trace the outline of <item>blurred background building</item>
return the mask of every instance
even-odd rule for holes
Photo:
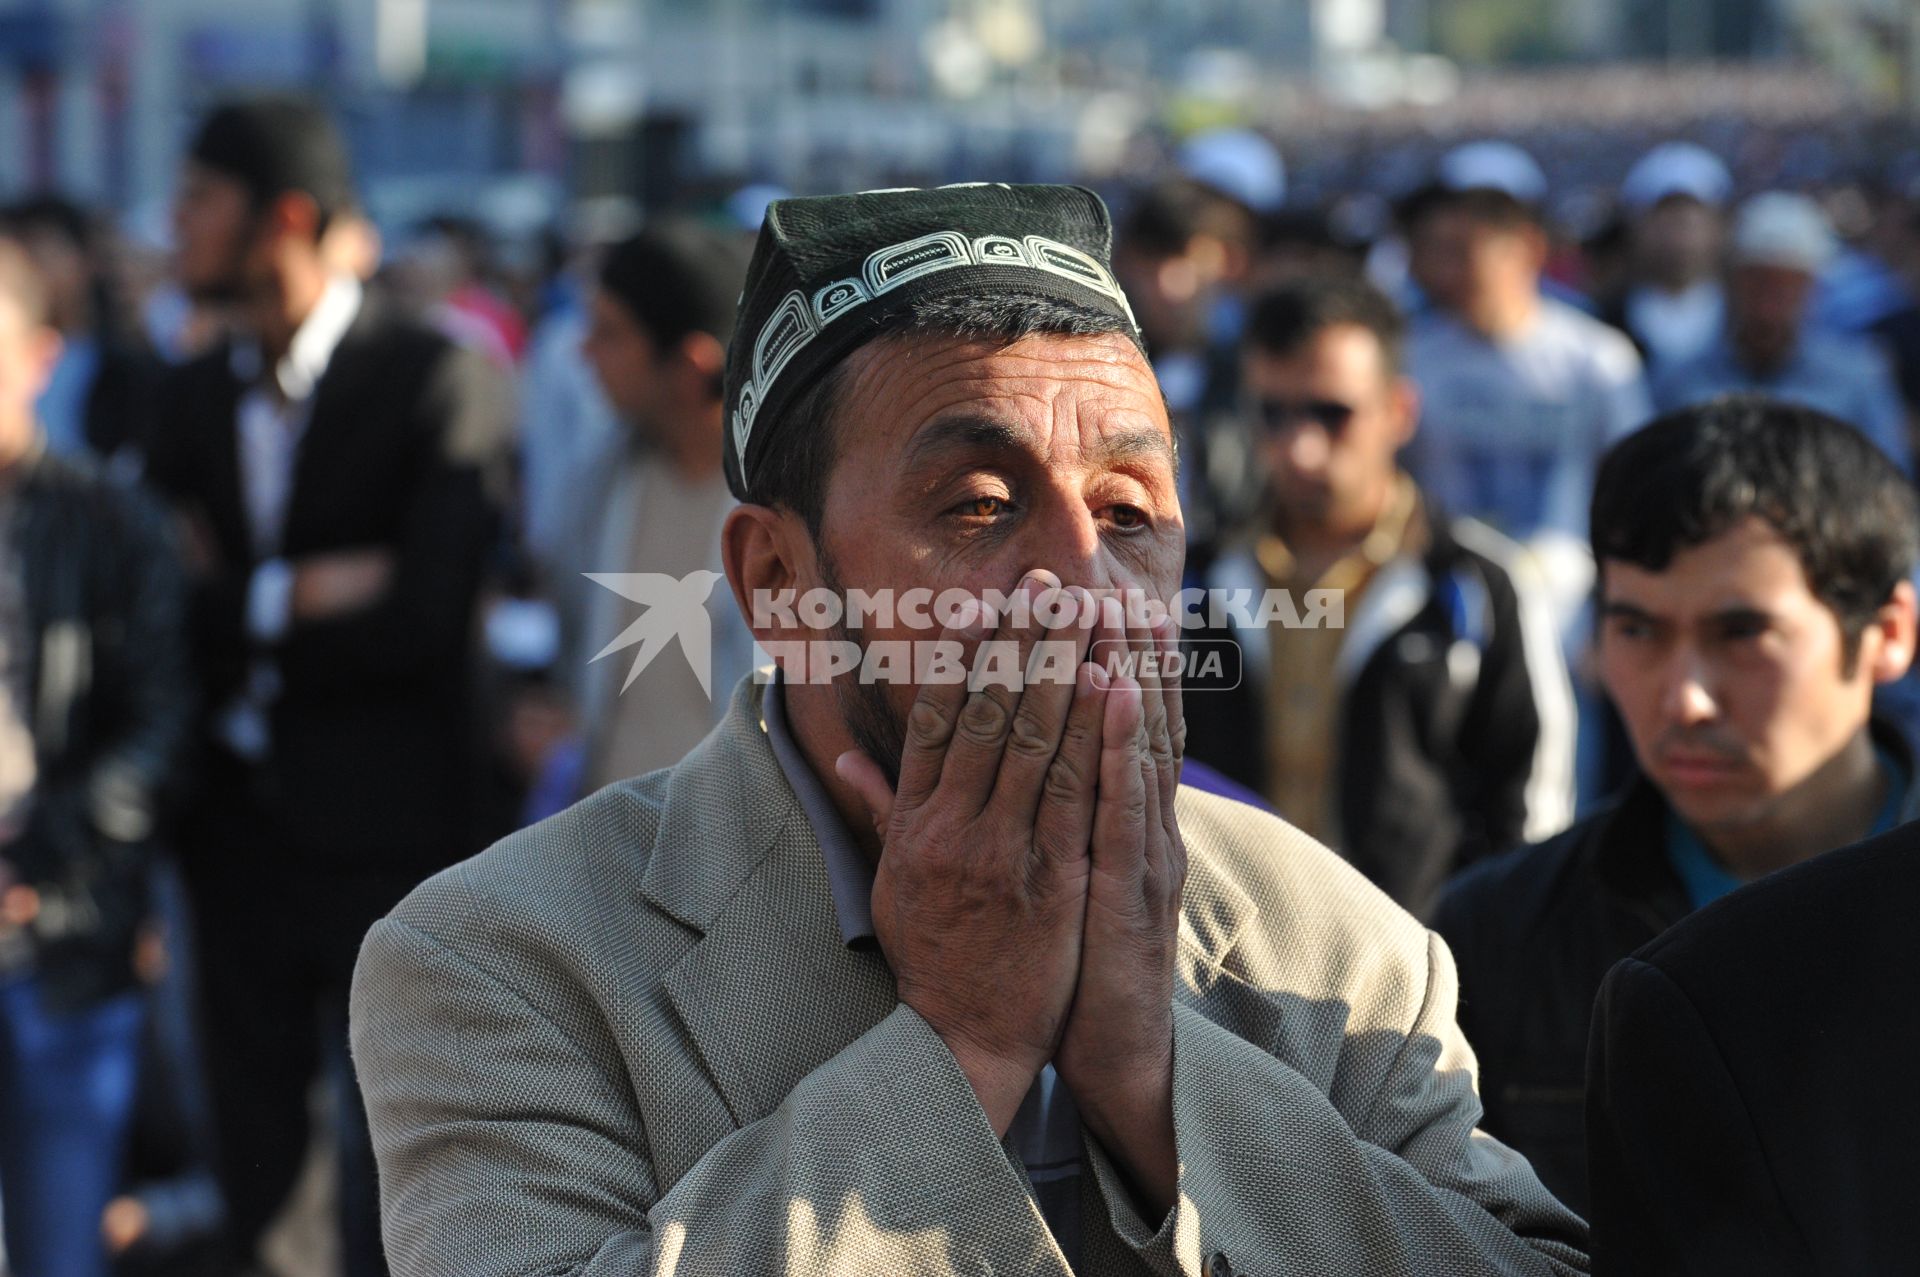
[[[461,204],[504,229],[545,220],[567,196],[624,196],[655,207],[712,182],[771,181],[793,189],[833,189],[884,178],[1100,176],[1129,168],[1147,125],[1179,133],[1222,122],[1318,135],[1368,116],[1375,130],[1468,128],[1488,108],[1512,118],[1515,92],[1578,118],[1603,125],[1611,115],[1707,116],[1770,102],[1775,112],[1911,103],[1917,9],[1893,0],[1333,0],[1279,5],[1256,0],[336,0],[4,0],[0,19],[0,189],[56,187],[122,211],[154,207],[167,190],[181,132],[207,102],[237,90],[294,86],[325,95],[349,129],[378,220],[404,224],[461,192]],[[1650,98],[1622,85],[1618,65],[1682,62],[1702,69]]]

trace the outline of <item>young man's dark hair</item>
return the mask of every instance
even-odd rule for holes
[[[1498,229],[1511,230],[1540,225],[1539,215],[1533,207],[1508,192],[1489,188],[1475,188],[1456,190],[1442,188],[1435,191],[1423,211],[1429,213],[1443,211],[1457,211],[1475,222]]]
[[[747,273],[745,255],[732,239],[693,224],[674,222],[646,228],[609,249],[598,272],[599,284],[622,303],[642,325],[658,348],[672,348],[693,332],[707,332],[723,346],[731,339],[741,282]]]
[[[1259,229],[1246,207],[1209,185],[1187,178],[1167,179],[1141,192],[1117,228],[1116,242],[1122,249],[1159,257],[1182,253],[1195,236],[1207,234],[1244,241],[1251,247]]]
[[[1258,298],[1249,312],[1243,336],[1244,346],[1269,355],[1288,355],[1304,349],[1320,333],[1337,326],[1355,326],[1370,332],[1379,343],[1386,371],[1392,375],[1400,370],[1405,324],[1399,310],[1377,289],[1361,279],[1333,276],[1314,276],[1293,282]]]
[[[206,117],[188,148],[189,159],[206,169],[243,182],[257,210],[284,194],[295,190],[309,196],[318,211],[316,238],[335,215],[352,207],[355,199],[351,162],[343,139],[324,110],[314,103],[292,97],[265,97],[222,104]]]
[[[1728,396],[1669,414],[1616,444],[1603,458],[1597,472],[1591,518],[1591,540],[1597,561],[1616,559],[1657,572],[1665,570],[1675,554],[1714,539],[1751,516],[1762,520],[1796,549],[1812,592],[1836,614],[1851,663],[1861,632],[1920,557],[1920,519],[1912,486],[1877,447],[1857,430],[1813,409],[1757,395]]]
[[[21,234],[47,230],[58,235],[76,249],[85,250],[92,245],[93,229],[87,212],[72,201],[56,195],[38,194],[8,206],[0,215],[0,219],[10,231]]]

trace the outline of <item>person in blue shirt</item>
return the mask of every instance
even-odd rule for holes
[[[1590,526],[1599,573],[1595,659],[1600,680],[1628,735],[1641,772],[1614,802],[1555,839],[1477,864],[1449,884],[1434,923],[1459,962],[1463,1027],[1480,1060],[1486,1131],[1526,1154],[1549,1189],[1580,1213],[1588,1208],[1584,1078],[1593,1001],[1607,970],[1687,915],[1737,887],[1920,815],[1912,744],[1873,709],[1875,690],[1904,676],[1914,655],[1920,526],[1913,487],[1861,432],[1809,408],[1753,395],[1727,397],[1665,416],[1615,445],[1599,463]]]
[[[1886,359],[1871,340],[1823,330],[1807,321],[1817,279],[1836,257],[1837,245],[1827,217],[1809,197],[1785,192],[1769,192],[1750,199],[1739,211],[1731,239],[1726,297],[1727,317],[1722,336],[1701,354],[1660,374],[1652,385],[1656,408],[1666,413],[1726,393],[1753,391],[1812,407],[1857,427],[1904,471],[1912,474],[1911,446],[1904,406]]]

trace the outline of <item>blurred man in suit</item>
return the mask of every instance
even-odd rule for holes
[[[1920,1047],[1920,1023],[1899,1002],[1920,980],[1911,933],[1912,903],[1920,893],[1920,825],[1907,824],[1886,835],[1771,876],[1680,923],[1608,974],[1594,1017],[1588,1108],[1596,1273],[1784,1276],[1811,1273],[1890,1273],[1911,1268],[1912,1159],[1920,1138],[1920,1107],[1902,1100]]]
[[[353,199],[347,155],[331,124],[312,106],[273,99],[219,107],[202,123],[183,166],[174,216],[181,284],[195,296],[225,302],[239,319],[239,333],[172,376],[153,443],[148,474],[180,514],[195,575],[194,657],[205,700],[197,793],[184,850],[201,935],[208,1042],[223,1174],[237,1248],[247,1257],[293,1181],[307,1143],[308,1086],[323,1064],[345,1076],[345,991],[358,935],[420,877],[470,851],[475,735],[469,710],[469,634],[478,587],[499,520],[499,473],[512,414],[503,379],[437,334],[395,314],[356,280],[330,268],[324,232]],[[349,1102],[341,1126],[342,1217],[350,1273],[381,1271],[363,1119]]]

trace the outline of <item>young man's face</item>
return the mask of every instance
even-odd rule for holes
[[[1396,471],[1396,453],[1413,435],[1415,396],[1410,384],[1390,371],[1377,336],[1357,324],[1340,324],[1321,331],[1301,350],[1282,355],[1252,349],[1243,361],[1243,373],[1271,494],[1285,519],[1310,523],[1351,521],[1377,502]]]
[[[1497,225],[1462,209],[1444,206],[1427,214],[1415,225],[1410,236],[1411,270],[1416,283],[1441,307],[1471,320],[1496,297],[1537,288],[1546,253],[1545,238],[1536,227]]]
[[[1752,517],[1714,539],[1677,553],[1664,571],[1654,572],[1611,557],[1603,562],[1598,658],[1602,682],[1625,722],[1641,767],[1686,822],[1704,834],[1763,823],[1779,801],[1832,759],[1866,726],[1874,685],[1903,673],[1907,656],[1880,626],[1868,626],[1850,663],[1836,615],[1812,593],[1797,552],[1765,522]]]
[[[0,292],[0,433],[10,449],[15,443],[14,435],[22,437],[33,428],[36,401],[47,386],[62,346],[57,332],[47,325],[30,320],[20,304],[11,296]]]
[[[221,301],[237,299],[247,291],[251,272],[250,258],[258,222],[249,190],[243,182],[188,160],[182,167],[172,212],[176,275],[181,288],[196,298]]]
[[[659,410],[663,376],[661,356],[648,330],[642,326],[630,308],[603,289],[596,289],[589,304],[588,327],[580,347],[617,414],[631,425],[642,426]]]

